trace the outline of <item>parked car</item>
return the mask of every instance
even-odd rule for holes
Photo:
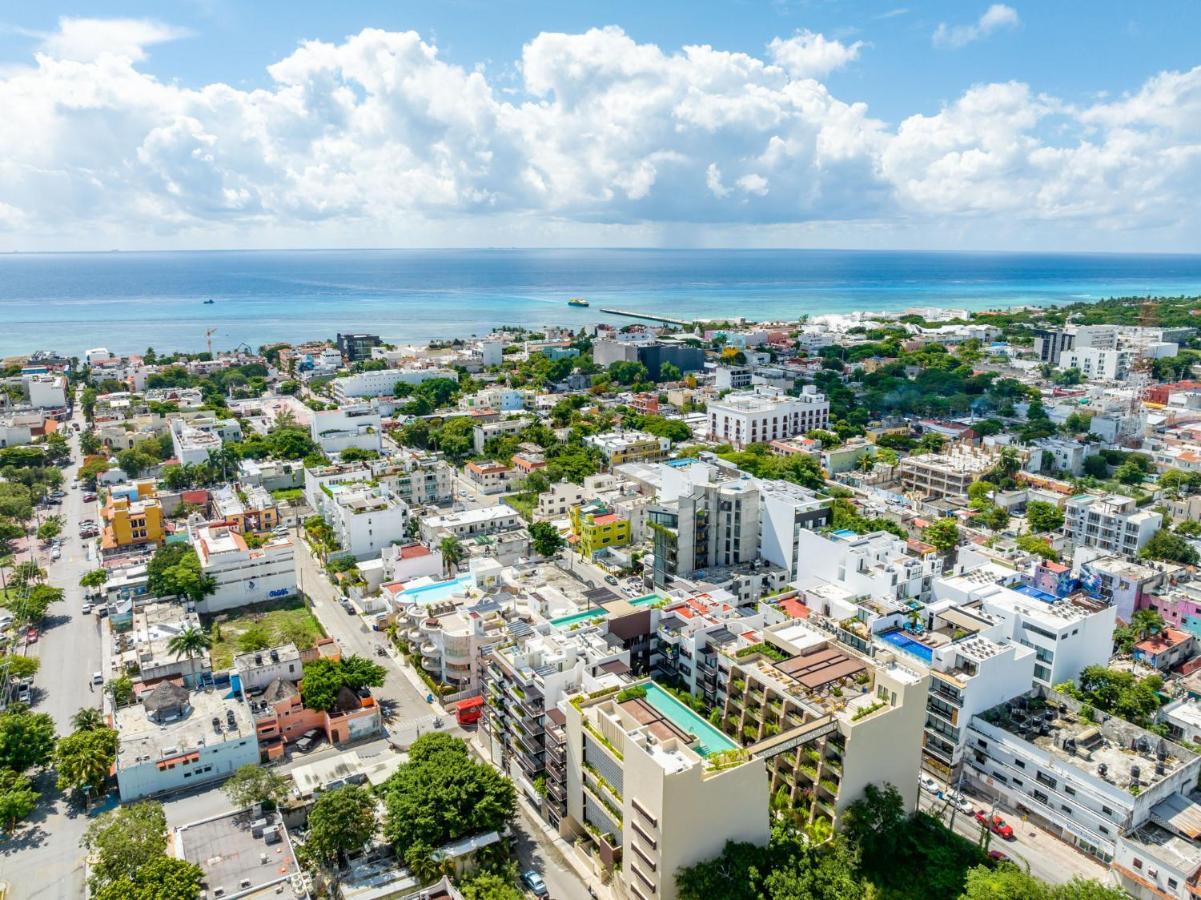
[[[104,680],[103,675],[100,671],[92,672],[91,679],[91,685],[102,685]]]
[[[1007,824],[1000,815],[992,815],[991,819],[984,810],[980,810],[976,814],[977,821],[986,826],[995,834],[1006,840],[1015,840],[1015,834],[1011,826]]]
[[[22,683],[17,687],[16,700],[27,705],[31,703],[31,686],[27,683]]]
[[[926,774],[920,774],[919,781],[921,788],[931,793],[936,794],[939,792],[939,787],[937,782],[930,776]]]
[[[26,643],[33,643],[38,641],[39,635],[38,629],[34,627],[29,627],[25,633]]]
[[[91,602],[85,600],[82,606],[81,610],[83,614],[90,614],[93,610],[93,606]]]
[[[605,582],[613,586],[617,586],[619,582],[615,576],[611,575],[606,575],[604,578]]]
[[[1008,855],[1001,851],[993,849],[988,852],[988,855],[991,860],[998,862],[1003,862],[1011,860]]]
[[[522,880],[528,889],[535,897],[544,898],[549,897],[549,892],[541,875],[537,872],[533,870],[529,870],[522,874]]]
[[[340,602],[342,606],[346,613],[352,615],[356,613],[354,607],[349,600],[343,598]]]
[[[318,729],[313,729],[304,733],[301,738],[297,740],[296,745],[297,750],[302,753],[307,752],[319,743],[322,738],[322,732]]]
[[[974,813],[974,806],[963,795],[956,791],[950,791],[945,796],[959,811],[969,815]]]

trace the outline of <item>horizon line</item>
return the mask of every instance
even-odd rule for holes
[[[184,253],[188,254],[225,253],[373,253],[396,252],[416,253],[483,252],[654,252],[709,253],[844,253],[967,256],[975,255],[1024,256],[1201,257],[1201,249],[1193,251],[1146,250],[1140,251],[1107,250],[945,249],[826,247],[700,247],[678,246],[651,247],[635,246],[481,246],[405,247],[401,246],[347,247],[296,247],[131,249],[117,248],[86,250],[0,250],[0,258],[15,256],[158,254]]]

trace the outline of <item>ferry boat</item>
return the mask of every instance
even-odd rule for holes
[[[569,306],[578,307],[589,307],[590,305],[589,301],[580,297],[571,297],[567,302]]]

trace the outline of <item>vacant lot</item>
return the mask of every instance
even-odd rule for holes
[[[213,670],[220,671],[232,667],[234,655],[287,643],[295,643],[301,650],[311,646],[326,634],[302,597],[297,596],[204,617],[203,624],[209,631],[212,642],[211,653]]]

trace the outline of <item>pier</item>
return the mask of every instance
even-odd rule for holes
[[[656,322],[661,322],[674,325],[685,328],[690,328],[693,323],[687,320],[683,320],[655,314],[631,311],[614,308],[603,307],[599,310],[603,313]]]

